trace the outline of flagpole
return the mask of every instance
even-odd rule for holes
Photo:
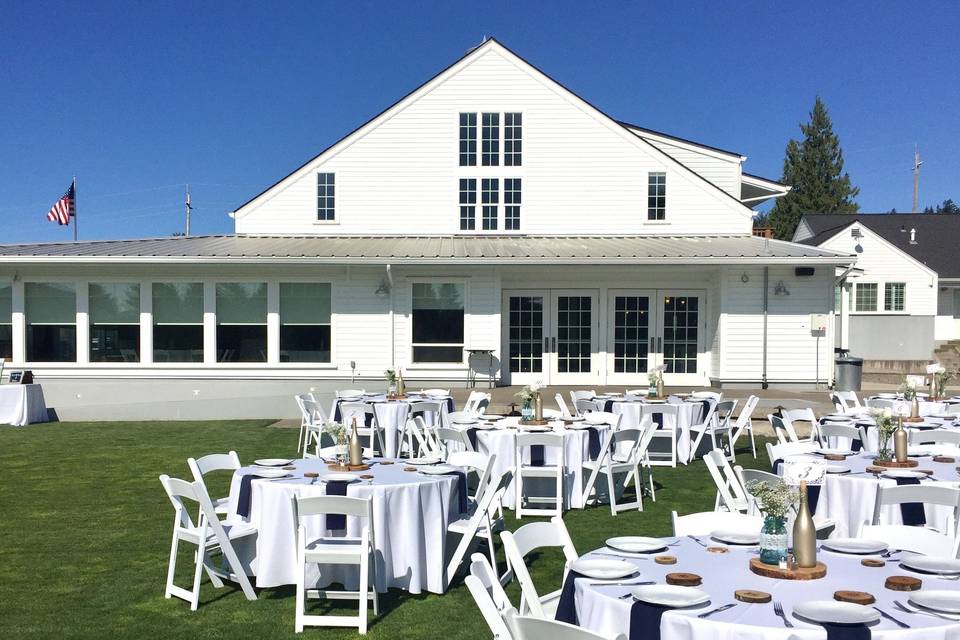
[[[72,187],[74,199],[74,241],[78,241],[78,211],[76,193],[76,176],[74,176],[73,179]]]

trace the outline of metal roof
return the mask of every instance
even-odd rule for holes
[[[224,235],[143,239],[0,245],[0,263],[43,262],[62,263],[85,262],[266,262],[270,263],[303,262],[342,264],[371,263],[523,264],[528,263],[565,264],[642,263],[725,263],[731,260],[754,263],[813,262],[844,264],[854,261],[851,256],[812,246],[748,236],[630,236],[431,235],[417,236],[291,236]]]

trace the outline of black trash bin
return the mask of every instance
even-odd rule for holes
[[[840,391],[861,391],[863,359],[847,355],[844,355],[836,358],[835,363],[836,367],[835,390]]]

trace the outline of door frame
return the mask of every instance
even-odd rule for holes
[[[501,299],[501,352],[503,356],[501,360],[501,380],[507,381],[511,385],[525,385],[535,383],[549,384],[550,361],[548,349],[544,348],[552,321],[550,317],[552,308],[550,288],[531,288],[529,289],[503,289]],[[541,339],[541,358],[542,366],[540,372],[510,372],[510,309],[509,304],[510,298],[518,296],[529,297],[543,297],[543,325]]]
[[[594,385],[601,376],[601,362],[603,357],[600,327],[601,312],[599,307],[601,298],[599,288],[564,288],[564,289],[549,289],[551,307],[550,322],[548,334],[551,340],[549,363],[549,383],[557,385]],[[560,297],[587,297],[591,299],[590,336],[590,370],[586,372],[564,373],[559,372],[558,338],[559,328],[558,323],[559,315],[558,302]]]
[[[680,289],[665,288],[657,290],[657,308],[658,343],[656,351],[657,364],[663,364],[665,360],[662,346],[665,328],[663,320],[665,309],[663,301],[664,297],[698,297],[697,322],[697,338],[696,357],[697,369],[696,373],[663,373],[664,384],[670,386],[703,386],[708,378],[705,357],[705,352],[706,314],[707,291],[702,289]]]
[[[658,333],[657,325],[659,320],[657,306],[659,298],[657,289],[649,288],[607,288],[607,299],[605,355],[605,375],[604,384],[611,385],[623,385],[637,387],[646,386],[646,375],[650,368],[658,364],[655,360],[656,354],[651,342]],[[648,311],[649,316],[647,342],[648,348],[646,369],[632,373],[615,373],[615,322],[616,318],[615,301],[618,296],[645,296],[649,298]]]

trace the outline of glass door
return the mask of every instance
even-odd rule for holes
[[[505,318],[505,352],[507,356],[503,371],[509,378],[509,384],[522,385],[538,382],[548,383],[547,367],[549,354],[547,353],[550,304],[549,291],[505,291],[503,306],[506,311]]]
[[[608,291],[607,383],[635,387],[646,387],[646,373],[656,364],[652,362],[655,349],[655,339],[657,314],[654,309],[657,299],[656,291],[648,290],[612,290]]]
[[[589,290],[552,290],[552,330],[550,338],[551,366],[550,384],[595,384],[599,377],[599,365],[597,361],[598,331],[597,292]]]
[[[665,365],[664,382],[668,385],[703,385],[704,377],[699,365],[699,355],[703,350],[703,330],[704,310],[701,303],[703,299],[702,292],[690,291],[658,291],[658,299],[659,333],[656,346],[658,362]]]

